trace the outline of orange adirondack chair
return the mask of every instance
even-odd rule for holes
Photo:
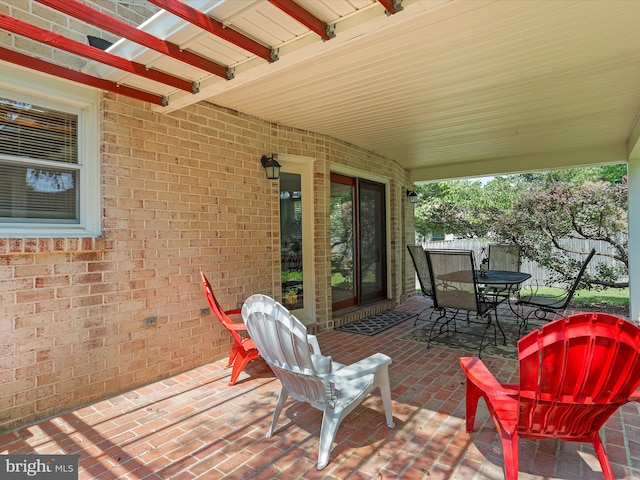
[[[503,449],[506,480],[516,480],[518,476],[518,438],[542,439],[553,438],[567,441],[592,442],[606,480],[613,480],[613,473],[599,434],[601,428],[609,417],[620,407],[630,401],[640,401],[640,328],[627,320],[606,313],[581,313],[556,320],[528,334],[518,341],[519,385],[501,385],[477,357],[461,357],[459,362],[467,377],[466,388],[466,428],[469,433],[473,430],[479,396],[483,398],[500,435]]]
[[[241,314],[241,309],[235,309],[223,311],[214,295],[210,284],[203,271],[201,272],[202,284],[204,292],[212,312],[233,337],[234,343],[231,350],[227,367],[233,367],[229,385],[234,385],[237,381],[239,375],[250,361],[260,356],[260,355],[253,342],[249,337],[244,337],[238,332],[246,331],[246,324],[233,322],[227,315]]]

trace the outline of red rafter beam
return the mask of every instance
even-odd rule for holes
[[[298,21],[319,35],[325,40],[335,37],[332,29],[323,21],[319,19],[303,8],[292,0],[269,0],[269,2],[279,8],[290,16]]]
[[[163,106],[167,106],[167,101],[165,97],[118,84],[107,80],[97,78],[87,74],[64,67],[33,57],[1,47],[0,48],[0,60],[5,61],[72,81],[104,90],[113,92],[158,105]]]
[[[403,6],[402,8],[401,3],[402,0],[378,0],[380,4],[382,4],[388,13],[389,14],[394,14],[398,12],[403,10]]]
[[[220,22],[198,10],[177,0],[148,0],[149,2],[198,27],[223,39],[270,62],[277,60],[277,54],[269,48],[263,45],[235,30],[226,27]]]
[[[3,14],[0,14],[0,28],[4,29],[39,42],[103,63],[170,86],[193,93],[197,93],[197,88],[193,83],[157,70],[149,69],[143,65],[103,51],[98,48],[87,45]]]
[[[182,49],[177,45],[158,38],[141,30],[134,28],[119,20],[78,2],[77,0],[34,0],[40,3],[85,22],[126,38],[146,47],[203,70],[226,79],[232,78],[232,73],[227,67],[190,52]]]

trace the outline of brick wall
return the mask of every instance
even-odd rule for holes
[[[256,291],[279,297],[278,183],[267,180],[258,159],[266,151],[314,158],[316,305],[319,329],[332,328],[328,209],[330,164],[342,164],[391,178],[392,290],[396,303],[406,297],[404,247],[410,206],[403,195],[407,182],[406,173],[391,161],[333,139],[283,126],[276,129],[268,122],[204,102],[167,116],[151,112],[147,105],[129,99],[107,96],[103,102],[102,141],[103,238],[96,239],[0,239],[0,298],[3,304],[0,383],[0,429],[10,428],[227,356],[231,340],[210,315],[201,314],[206,305],[198,279],[200,268],[206,272],[223,307],[229,309]],[[146,317],[157,317],[156,326],[144,327]]]
[[[390,179],[391,292],[396,305],[413,292],[412,271],[407,271],[405,244],[413,241],[413,209],[403,193],[409,185],[407,172],[393,161],[335,139],[270,122],[204,102],[170,114],[155,114],[147,104],[106,93],[101,104],[101,181],[103,209],[103,237],[94,239],[0,239],[0,432],[227,356],[231,344],[229,335],[206,310],[207,304],[199,284],[199,271],[204,269],[222,306],[227,310],[257,291],[279,297],[279,199],[277,182],[267,180],[259,161],[262,154],[272,152],[313,158],[315,221],[314,237],[317,330],[332,328],[329,235],[330,166],[343,165]],[[14,44],[14,39],[0,36],[0,44]],[[145,328],[145,319],[155,318],[155,325]]]

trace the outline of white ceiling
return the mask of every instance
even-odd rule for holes
[[[99,64],[88,65],[83,71],[169,97],[169,105],[160,111],[171,111],[202,99],[268,120],[328,135],[392,158],[409,170],[414,181],[495,174],[576,165],[625,161],[637,144],[640,133],[636,124],[640,108],[640,0],[500,0],[403,0],[403,10],[389,16],[377,0],[295,0],[334,28],[336,37],[326,41],[265,0],[183,0],[191,6],[279,51],[280,60],[269,63],[163,11],[144,24],[141,28],[236,70],[234,79],[224,80],[122,39],[110,51],[155,68],[176,74],[200,84],[200,93],[194,95]]]

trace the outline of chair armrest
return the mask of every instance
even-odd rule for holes
[[[242,323],[225,323],[224,325],[230,330],[239,331],[243,331],[247,330],[246,324]]]
[[[539,290],[541,286],[544,286],[544,282],[539,279],[531,279],[526,283],[528,284],[521,287],[520,292],[520,297],[532,297],[537,295]]]
[[[477,357],[460,357],[459,363],[467,378],[482,391],[491,396],[499,396],[503,395],[512,396],[517,396],[519,391],[507,385],[500,384],[491,372],[487,368],[481,360]]]
[[[313,354],[317,355],[321,355],[321,352],[319,344],[316,336],[311,334],[307,334],[307,339],[308,343],[310,346]]]
[[[239,323],[227,323],[225,324],[229,330],[240,331],[246,331],[246,325],[243,321],[242,323],[238,322]],[[232,309],[224,312],[226,315],[230,315],[241,314],[241,309]]]
[[[335,383],[338,381],[348,380],[362,377],[362,376],[374,373],[381,368],[390,364],[392,360],[389,356],[381,353],[377,353],[357,362],[338,369],[323,377],[326,380]]]

